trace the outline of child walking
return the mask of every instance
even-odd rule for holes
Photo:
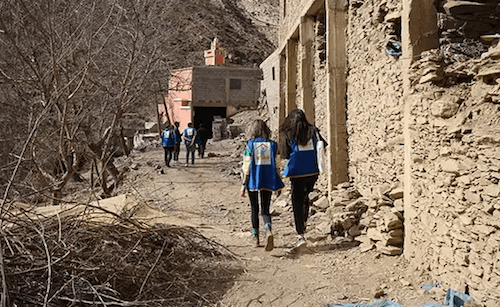
[[[195,156],[196,142],[197,132],[192,123],[190,122],[183,132],[182,137],[185,143],[186,147],[186,162],[185,166],[188,166],[189,162],[189,157],[191,154],[191,162],[194,166],[195,160]]]
[[[252,234],[251,238],[253,247],[257,247],[260,245],[259,234],[259,197],[260,199],[260,209],[266,232],[265,243],[265,251],[271,251],[274,247],[274,242],[270,211],[271,196],[273,191],[280,190],[284,185],[276,168],[276,164],[275,159],[277,151],[277,143],[271,140],[271,134],[270,130],[263,120],[256,120],[248,126],[248,141],[243,156],[243,162],[242,173],[243,185],[241,191],[241,196],[245,195],[245,188],[248,192],[251,208],[251,212]]]
[[[310,205],[309,194],[313,189],[318,178],[319,172],[316,150],[316,146],[319,139],[321,139],[327,147],[326,142],[319,133],[318,129],[307,121],[305,113],[300,109],[294,109],[289,113],[280,129],[283,134],[283,141],[282,157],[289,160],[285,169],[283,175],[290,178],[291,184],[291,197],[293,209],[295,225],[298,237],[295,247],[299,247],[307,243],[305,236],[306,224],[309,214],[309,209]]]
[[[164,149],[165,153],[165,163],[167,167],[170,167],[170,163],[172,159],[173,154],[172,154],[174,150],[175,138],[174,132],[171,125],[169,125],[161,132],[162,145]]]

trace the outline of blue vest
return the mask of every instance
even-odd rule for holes
[[[292,150],[288,162],[284,171],[283,175],[289,177],[302,177],[314,175],[319,173],[318,164],[317,166],[316,145],[317,143],[316,136],[312,136],[314,137],[305,145],[297,145],[294,139],[291,140],[289,144]]]
[[[247,189],[251,191],[266,190],[275,191],[281,189],[284,185],[276,169],[275,157],[277,150],[277,143],[273,141],[262,138],[256,138],[248,141],[247,146],[251,154],[251,158],[249,176],[247,183]]]
[[[188,145],[190,145],[192,138],[196,130],[192,127],[187,127],[189,128],[185,128],[184,133],[185,138],[189,139],[190,140],[185,140],[185,144]]]
[[[162,142],[162,146],[165,147],[174,146],[175,142],[175,137],[174,132],[170,129],[164,129],[161,134]]]

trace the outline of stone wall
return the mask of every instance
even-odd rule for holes
[[[281,5],[280,9],[281,13],[281,17],[279,25],[279,46],[282,46],[290,36],[292,31],[296,31],[295,30],[299,24],[300,18],[302,16],[306,13],[304,9],[306,9],[312,5],[316,0],[281,0]]]
[[[349,162],[349,176],[356,186],[361,190],[385,183],[393,183],[397,181],[402,181],[404,155],[402,129],[403,105],[402,100],[403,92],[401,59],[397,56],[388,54],[385,47],[389,41],[398,43],[400,32],[400,19],[401,3],[397,1],[377,0],[379,1],[350,2],[347,35],[348,72],[347,87],[347,119]]]
[[[440,34],[440,48],[423,53],[411,69],[407,96],[403,99],[403,58],[398,49],[402,33],[402,2],[393,0],[349,1],[347,29],[347,121],[349,164],[349,174],[353,187],[364,197],[348,202],[343,197],[333,198],[325,213],[335,219],[336,231],[365,236],[369,247],[376,241],[387,241],[391,230],[387,226],[388,215],[397,223],[397,218],[405,222],[395,230],[404,229],[405,254],[417,269],[430,272],[445,289],[450,287],[460,291],[469,291],[476,301],[487,307],[500,306],[500,189],[500,45],[494,44],[487,53],[487,44],[478,37],[492,30],[498,31],[498,1],[437,1],[438,23]],[[320,13],[315,17],[314,90],[315,123],[323,132],[328,130],[326,118],[327,112],[326,94],[327,74],[325,66],[325,36],[324,17]],[[284,45],[297,28],[303,13],[313,1],[286,0],[286,12],[280,24],[280,47]],[[402,183],[404,161],[403,120],[409,122],[408,144],[412,155],[405,161],[411,165],[406,175],[410,177],[409,198],[402,218],[402,192],[398,186]],[[352,220],[352,214],[363,206],[364,214]],[[410,108],[409,117],[404,118],[404,103]],[[300,71],[300,47],[297,54],[297,71]],[[382,207],[388,212],[375,212],[370,209]],[[331,222],[325,223],[325,231],[332,231]],[[427,38],[429,33],[417,33],[416,37]],[[387,191],[398,191],[397,196],[391,197]],[[500,35],[492,35],[492,39],[498,41]],[[419,32],[414,22],[412,31]],[[383,230],[375,234],[371,228]],[[298,77],[298,93],[301,85]],[[413,1],[405,2],[410,7]]]
[[[411,104],[412,166],[412,193],[411,214],[405,214],[405,223],[411,231],[406,233],[405,253],[418,269],[430,271],[442,285],[464,291],[468,289],[475,300],[491,307],[500,305],[500,217],[500,77],[500,45],[478,59],[463,63],[460,68],[441,67],[446,72],[441,80],[426,81],[425,74],[430,65],[439,67],[446,61],[439,49],[424,53],[421,60],[414,64],[412,77],[414,93],[408,99]],[[456,76],[462,76],[468,82],[460,82]]]

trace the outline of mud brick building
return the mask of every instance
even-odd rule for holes
[[[182,129],[186,127],[189,122],[193,122],[197,129],[202,122],[211,131],[214,117],[226,118],[235,112],[238,108],[247,107],[256,107],[259,101],[262,72],[261,68],[250,68],[241,66],[224,64],[224,52],[215,39],[211,49],[205,51],[205,66],[194,66],[173,71],[169,83],[169,93],[165,100],[165,105],[159,105],[160,114],[165,114],[165,106],[167,107],[170,121],[174,122],[178,121]],[[166,115],[162,121],[167,122]]]
[[[500,140],[500,22],[500,8],[497,0],[474,1],[382,0],[365,1],[323,0],[282,0],[278,49],[261,65],[271,118],[271,126],[275,131],[290,109],[300,107],[328,138],[328,190],[333,190],[340,182],[351,181],[367,198],[373,188],[381,184],[404,186],[404,255],[416,269],[430,272],[443,286],[463,291],[468,290],[475,300],[488,307],[500,306]]]

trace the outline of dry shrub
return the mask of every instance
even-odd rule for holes
[[[201,306],[214,305],[232,284],[235,277],[243,271],[233,255],[221,246],[207,239],[194,229],[190,228],[161,225],[148,229],[136,225],[129,227],[123,223],[115,225],[101,225],[91,224],[72,217],[60,220],[52,218],[41,221],[26,219],[16,219],[15,226],[7,228],[3,239],[3,251],[10,301],[18,306]]]

